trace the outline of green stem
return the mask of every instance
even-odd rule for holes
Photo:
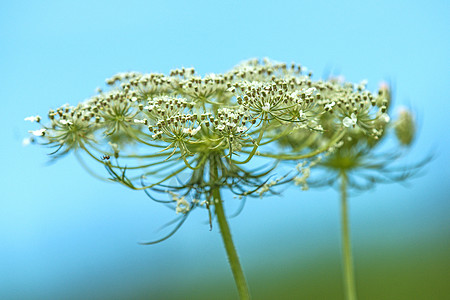
[[[342,246],[342,251],[344,267],[344,282],[346,297],[347,300],[356,300],[355,279],[354,280],[353,264],[350,239],[349,226],[348,214],[347,205],[347,175],[344,171],[341,174],[341,224]]]
[[[213,189],[212,194],[215,208],[215,212],[224,244],[227,254],[229,262],[233,275],[238,291],[240,299],[250,299],[249,291],[243,271],[235,248],[233,243],[231,234],[230,230],[225,214],[221,198],[220,192],[220,188],[217,187]],[[216,167],[211,163],[211,181],[213,182],[217,180],[218,175],[218,171]]]

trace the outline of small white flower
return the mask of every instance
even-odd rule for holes
[[[249,129],[245,126],[241,126],[236,128],[237,131],[242,133],[243,132],[247,131]]]
[[[221,124],[222,125],[218,125],[216,128],[221,131],[225,129],[225,126]]]
[[[334,105],[335,105],[335,101],[332,102],[325,105],[325,110],[332,110]]]
[[[295,99],[298,98],[299,98],[300,93],[298,92],[300,91],[295,91],[291,93],[290,96],[290,97]]]
[[[185,134],[191,134],[191,129],[189,128],[183,128],[182,132]]]
[[[133,97],[130,99],[132,103],[133,102],[134,102],[138,100],[138,98],[137,97]]]
[[[233,128],[237,126],[236,125],[234,122],[231,122],[227,121],[226,124],[231,130]]]
[[[153,110],[155,106],[153,105],[146,105],[148,106],[144,106],[144,109],[148,110],[149,112]]]
[[[63,119],[61,119],[60,122],[61,124],[66,125],[72,125],[73,123],[71,121]]]
[[[305,92],[305,95],[310,96],[315,90],[316,92],[316,88],[314,87],[310,87],[312,88],[308,88]]]
[[[35,115],[37,116],[31,116],[27,117],[24,119],[25,121],[36,122],[40,122],[41,118],[39,115]]]
[[[303,111],[304,110],[300,110],[299,113],[299,117],[303,119],[304,117],[305,119],[306,115]]]
[[[199,125],[198,127],[194,129],[188,128],[183,128],[183,131],[181,131],[185,134],[191,134],[189,135],[193,136],[198,133],[201,129],[201,128]]]
[[[270,110],[271,106],[269,102],[266,102],[262,108],[263,111],[268,112]]]
[[[390,116],[388,114],[384,113],[383,113],[380,118],[382,120],[386,123],[389,123],[390,121]]]
[[[355,126],[357,122],[357,118],[355,114],[353,113],[352,112],[350,119],[349,117],[345,117],[343,120],[343,125],[346,127]]]
[[[209,73],[211,74],[206,74],[205,78],[207,78],[214,79],[218,77],[215,73]]]
[[[29,133],[33,134],[35,136],[43,136],[45,135],[46,129],[38,129],[40,130],[29,131]]]
[[[193,136],[198,133],[201,129],[201,127],[199,126],[191,131],[191,136]]]

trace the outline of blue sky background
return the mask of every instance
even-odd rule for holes
[[[24,117],[37,114],[45,115],[48,109],[66,103],[75,104],[92,95],[98,86],[104,86],[104,79],[121,71],[168,72],[173,68],[194,66],[200,74],[226,71],[244,59],[265,57],[288,62],[294,61],[312,69],[317,80],[329,69],[351,81],[369,80],[369,88],[374,90],[383,79],[395,83],[395,102],[416,109],[419,125],[418,140],[405,162],[412,162],[433,151],[437,157],[427,166],[425,176],[410,181],[407,187],[400,185],[379,186],[373,191],[350,199],[351,222],[356,264],[366,249],[410,249],[425,246],[448,249],[450,236],[449,203],[450,167],[448,155],[450,144],[448,129],[450,68],[450,1],[219,1],[1,1],[0,6],[0,97],[3,108],[0,112],[2,135],[0,151],[1,171],[0,222],[0,299],[91,298],[119,297],[128,294],[138,286],[146,286],[150,292],[178,291],[202,288],[200,283],[218,277],[228,289],[234,289],[217,226],[210,233],[204,212],[196,212],[174,237],[163,243],[149,247],[140,246],[136,242],[154,239],[163,233],[155,231],[173,216],[173,212],[150,201],[144,195],[113,184],[98,181],[87,174],[72,155],[48,166],[47,149],[35,146],[22,147],[21,141],[34,126],[23,121]],[[295,258],[308,269],[313,267],[310,262],[326,252],[339,257],[339,211],[337,193],[332,190],[300,192],[291,187],[283,196],[248,201],[243,213],[230,221],[238,251],[248,274],[263,270],[282,268]],[[226,209],[230,211],[237,206],[229,200]]]

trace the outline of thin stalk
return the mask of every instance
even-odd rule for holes
[[[217,187],[213,189],[212,193],[216,215],[221,234],[227,254],[229,263],[231,268],[232,272],[238,291],[239,296],[241,300],[245,300],[250,299],[250,295],[246,280],[234,245],[231,234],[229,226],[226,218],[223,206],[220,193],[220,189],[221,188]],[[213,182],[217,180],[218,176],[218,171],[216,167],[211,160],[211,181]]]
[[[344,171],[341,174],[341,227],[342,249],[342,253],[344,268],[344,283],[346,298],[348,300],[355,300],[357,299],[356,295],[355,282],[353,267],[353,262],[351,250],[350,235],[348,215],[347,202],[347,175]]]

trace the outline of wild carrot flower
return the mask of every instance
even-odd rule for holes
[[[99,90],[98,94],[74,106],[64,105],[48,112],[49,123],[44,124],[36,117],[26,119],[40,123],[41,128],[30,132],[43,144],[56,149],[51,153],[55,159],[73,151],[79,160],[83,153],[96,162],[105,166],[111,180],[134,190],[142,190],[153,200],[172,206],[181,219],[172,232],[164,238],[144,244],[152,244],[163,240],[174,234],[194,208],[205,208],[211,221],[211,209],[216,215],[232,269],[241,298],[248,298],[248,291],[224,213],[220,191],[226,189],[237,195],[242,202],[247,197],[256,197],[275,192],[274,187],[294,180],[306,190],[311,167],[318,164],[318,154],[330,154],[341,144],[343,136],[350,137],[357,131],[377,139],[383,132],[379,125],[385,102],[364,89],[364,83],[357,85],[333,81],[311,80],[312,73],[305,74],[305,68],[295,64],[289,65],[264,59],[247,61],[223,74],[198,75],[192,67],[172,70],[169,75],[157,73],[144,74],[137,72],[120,73],[106,80],[109,90]],[[280,160],[306,160],[306,165],[289,173],[272,178]],[[260,157],[263,164],[257,168],[247,165],[255,157]],[[181,174],[188,175],[185,181],[178,179]],[[83,167],[90,168],[83,161]],[[288,144],[295,150],[287,149]]]

